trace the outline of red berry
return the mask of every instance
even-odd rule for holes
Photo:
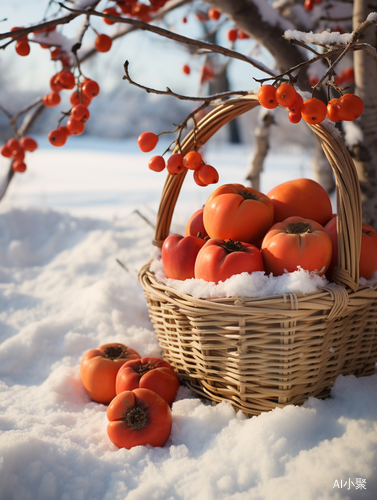
[[[295,124],[300,122],[302,117],[301,114],[301,112],[295,112],[289,111],[288,118],[290,122]]]
[[[84,95],[91,99],[91,98],[95,97],[99,94],[100,90],[100,88],[97,82],[93,80],[86,80],[83,84],[82,89],[82,93],[83,91]]]
[[[20,38],[16,43],[15,49],[18,55],[23,56],[25,56],[29,55],[30,51],[30,46],[26,38]]]
[[[199,167],[198,172],[198,177],[201,182],[207,185],[217,183],[219,179],[219,175],[217,171],[214,167],[210,165],[204,164]]]
[[[18,172],[21,173],[25,172],[26,168],[27,168],[25,163],[21,160],[15,160],[12,165],[12,168],[13,170]]]
[[[76,120],[72,118],[71,118],[67,121],[66,126],[71,136],[72,135],[81,135],[84,131],[85,127],[85,123],[81,121]]]
[[[55,129],[50,132],[48,138],[50,143],[54,146],[59,147],[63,146],[66,142],[67,138],[67,134],[60,127],[57,129]]]
[[[17,154],[20,151],[21,147],[18,140],[16,138],[12,138],[7,141],[6,145],[9,149],[11,153],[11,156],[13,156]]]
[[[183,160],[183,164],[186,168],[191,170],[195,170],[198,168],[202,165],[202,159],[201,154],[195,151],[191,151],[184,156]]]
[[[293,86],[289,84],[285,83],[282,83],[276,90],[276,99],[278,103],[282,106],[290,108],[289,107],[295,102],[297,97],[297,93]]]
[[[189,66],[186,64],[185,64],[182,69],[183,69],[183,72],[188,75],[189,75],[191,71]]]
[[[264,107],[268,109],[273,109],[277,107],[278,103],[276,99],[276,88],[272,85],[266,84],[261,86],[258,92],[258,100],[260,104]]]
[[[163,171],[166,165],[165,162],[164,158],[161,156],[154,156],[149,160],[148,165],[149,169],[153,170],[154,171],[159,172]]]
[[[153,150],[157,144],[158,140],[158,136],[154,133],[150,132],[145,132],[141,134],[140,134],[138,138],[138,145],[141,151],[144,152],[149,152]]]
[[[238,30],[233,28],[234,29],[229,29],[227,33],[227,37],[229,41],[234,42],[237,40],[238,34]]]
[[[183,155],[179,153],[175,153],[171,155],[167,161],[166,166],[170,174],[174,175],[182,171],[184,167],[183,162]]]
[[[60,83],[58,79],[58,75],[54,75],[50,80],[50,87],[53,92],[60,92],[62,89],[63,91],[63,87]]]
[[[44,95],[42,99],[43,103],[45,106],[46,107],[52,107],[56,106],[61,102],[61,98],[58,92],[51,92],[51,93]]]
[[[327,108],[325,103],[319,99],[315,98],[310,98],[303,103],[301,109],[302,118],[309,124],[316,124],[320,123],[324,120],[327,115]]]
[[[90,115],[90,113],[88,109],[85,105],[81,104],[76,104],[71,110],[71,116],[76,120],[80,121],[85,122],[89,119]]]
[[[350,94],[346,94],[339,98],[337,105],[337,109],[338,113],[340,119],[346,121],[351,121],[355,120],[360,117],[364,110],[364,104],[362,99],[358,96],[354,94],[348,93]]]
[[[211,7],[208,12],[208,15],[209,19],[216,20],[220,19],[221,13],[220,11],[213,7]]]
[[[115,7],[111,7],[104,10],[103,9],[103,14],[108,15],[110,15],[118,17],[120,16],[120,14]],[[104,22],[109,25],[112,25],[116,22],[110,19],[104,18],[103,18]]]
[[[23,162],[21,161],[23,161],[25,157],[25,153],[23,149],[21,148],[20,147],[19,151],[12,155],[14,159],[15,160]]]
[[[21,137],[19,142],[21,147],[26,151],[32,152],[36,150],[38,146],[37,142],[31,137],[27,136],[23,136],[25,137]]]
[[[303,99],[301,95],[302,94],[296,93],[297,95],[296,99],[292,105],[288,107],[289,111],[293,113],[300,113],[301,115],[301,108],[303,103]]]
[[[10,158],[12,155],[12,153],[10,149],[7,145],[2,145],[0,149],[0,154],[5,157],[8,158]]]
[[[89,106],[91,99],[84,94],[81,89],[78,91],[76,91],[71,94],[70,98],[70,102],[72,106],[79,105],[77,104],[82,104],[86,106]]]
[[[58,47],[51,51],[51,60],[58,60],[60,57],[61,53],[61,49],[62,48]]]
[[[199,175],[199,169],[198,169],[193,172],[193,178],[195,182],[198,186],[205,187],[207,186],[207,184],[200,180]]]
[[[96,37],[95,42],[95,47],[98,52],[103,52],[101,53],[107,52],[109,51],[112,45],[112,38],[105,34],[100,34]]]
[[[61,70],[56,76],[58,82],[59,82],[63,89],[67,89],[69,90],[74,88],[75,86],[75,79],[74,75],[71,71],[67,70]]]

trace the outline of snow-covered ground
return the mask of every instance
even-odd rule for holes
[[[165,174],[150,172],[147,167],[148,156],[139,152],[135,142],[116,142],[74,137],[63,149],[53,149],[41,138],[39,150],[26,156],[28,171],[14,179],[0,209],[0,500],[145,500],[192,499],[276,500],[376,499],[377,495],[377,374],[367,377],[338,377],[329,398],[324,400],[311,398],[302,406],[291,406],[247,419],[225,402],[214,406],[199,399],[182,386],[172,407],[173,426],[170,438],[163,448],[137,447],[129,451],[116,448],[107,437],[106,406],[95,403],[86,395],[80,379],[79,364],[85,351],[115,340],[135,349],[142,355],[160,356],[160,349],[149,320],[145,300],[136,273],[151,257],[153,228]],[[219,143],[206,149],[206,160],[220,170],[220,183],[244,182],[249,149],[244,146],[229,146]],[[278,183],[301,176],[312,176],[307,156],[290,153],[269,156],[260,189],[265,192]],[[199,188],[187,177],[176,211],[171,231],[182,232],[187,218],[204,203],[212,188]],[[1,176],[6,170],[6,160],[0,162]],[[117,259],[127,266],[127,272],[118,264]]]

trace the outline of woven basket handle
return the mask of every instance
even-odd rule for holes
[[[336,182],[337,216],[338,251],[338,267],[333,270],[333,278],[336,283],[345,287],[349,287],[354,291],[358,288],[362,222],[361,199],[359,182],[353,161],[336,129],[331,134],[331,129],[321,125],[308,125],[318,139],[333,170]],[[221,128],[227,123],[244,113],[259,105],[256,94],[251,94],[246,96],[225,101],[218,105],[199,122],[195,131],[191,130],[181,143],[181,152],[185,154],[194,149],[194,145],[198,149],[204,144]],[[184,169],[179,175],[168,175],[162,192],[160,204],[157,216],[154,245],[161,247],[169,232],[174,209],[188,169]]]

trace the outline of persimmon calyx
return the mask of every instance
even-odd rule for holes
[[[143,430],[141,429],[145,428],[148,422],[148,416],[146,411],[140,406],[135,406],[128,411],[123,419],[132,431]]]
[[[259,199],[259,197],[254,193],[250,192],[246,190],[244,191],[240,191],[237,193],[245,199],[243,200],[247,200],[250,199],[258,201]]]
[[[153,369],[154,369],[154,367],[153,365],[149,363],[145,363],[145,364],[140,363],[135,369],[136,372],[141,376],[147,373]]]
[[[230,239],[223,244],[218,245],[225,250],[228,254],[235,252],[246,251],[244,246],[241,241],[234,241]]]
[[[312,227],[309,223],[300,221],[298,222],[290,222],[286,227],[285,232],[289,234],[299,234],[310,233],[314,232]]]
[[[104,353],[104,357],[114,360],[124,358],[127,356],[127,350],[126,350],[120,346],[109,346],[105,348]]]

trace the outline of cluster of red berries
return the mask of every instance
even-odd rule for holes
[[[191,151],[185,155],[178,153],[173,153],[166,162],[162,156],[155,156],[150,159],[148,165],[149,169],[157,172],[161,172],[166,168],[171,175],[177,175],[185,168],[193,171],[193,178],[197,185],[204,187],[210,184],[216,184],[219,179],[219,175],[217,171],[213,166],[209,165],[204,162],[200,153],[196,151]],[[143,132],[138,138],[138,143],[139,147],[142,152],[150,152],[155,148],[158,142],[158,135],[152,132]]]
[[[351,67],[349,67],[337,75],[334,76],[334,81],[335,85],[339,87],[340,86],[344,84],[350,84],[354,82],[355,77],[354,73],[354,69]],[[319,81],[318,77],[313,76],[309,76],[309,84],[313,87],[315,87]]]
[[[364,104],[361,98],[354,94],[346,94],[337,99],[331,99],[327,105],[319,99],[315,98],[311,98],[304,101],[301,95],[297,93],[293,86],[284,82],[278,87],[271,85],[262,85],[258,93],[258,99],[261,105],[268,109],[273,109],[280,105],[283,107],[288,108],[289,112],[288,118],[291,123],[298,123],[302,117],[306,123],[313,124],[317,124],[322,122],[327,116],[332,122],[345,121],[353,121],[360,117],[364,109]]]
[[[104,10],[103,13],[117,17],[120,17],[122,13],[130,17],[133,17],[145,22],[150,22],[152,18],[151,15],[156,12],[162,7],[166,4],[167,0],[149,0],[149,5],[145,3],[139,2],[136,0],[116,0],[115,5]],[[105,23],[110,25],[115,23],[115,21],[104,19]]]
[[[48,137],[51,144],[57,147],[63,146],[66,142],[68,137],[74,135],[80,135],[84,132],[85,124],[90,117],[90,113],[88,107],[91,102],[92,98],[96,97],[100,92],[100,88],[97,82],[91,79],[85,78],[82,83],[78,83],[76,90],[70,95],[70,102],[72,105],[66,125],[60,125],[58,128],[51,131]],[[71,74],[73,79],[73,86],[62,87],[72,89],[75,85],[74,74],[67,70],[64,70],[51,78],[50,85],[53,91],[52,93],[46,96],[50,96],[57,93],[56,86],[61,80],[58,76],[65,71]],[[57,105],[60,101],[60,97],[58,93],[59,101]]]
[[[7,141],[7,143],[0,148],[0,154],[7,158],[12,158],[13,161],[12,166],[13,170],[21,173],[25,172],[26,168],[26,163],[24,162],[25,156],[26,151],[32,152],[36,150],[38,146],[37,142],[33,138],[29,136],[22,136],[19,140],[16,138],[12,138]]]

